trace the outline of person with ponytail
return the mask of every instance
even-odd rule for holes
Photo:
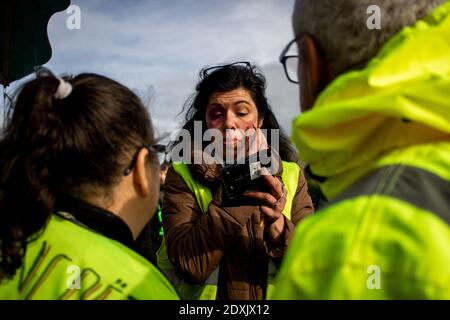
[[[157,153],[164,149],[156,144],[149,115],[137,96],[124,86],[108,78],[94,74],[81,74],[75,77],[60,78],[43,68],[35,78],[24,85],[10,107],[0,141],[0,299],[178,299],[178,295],[161,273],[151,264],[133,250],[135,240],[156,209],[159,189],[159,165]]]

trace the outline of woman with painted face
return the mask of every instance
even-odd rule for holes
[[[156,145],[149,115],[137,96],[124,86],[108,78],[94,74],[81,74],[75,77],[60,78],[43,69],[36,78],[24,84],[10,109],[0,143],[0,299],[177,299],[178,295],[171,285],[157,269],[134,251],[134,241],[156,209],[159,189],[159,165],[157,152],[162,151],[161,146]]]
[[[239,62],[201,70],[195,94],[188,100],[186,122],[183,128],[192,139],[182,151],[192,154],[183,154],[184,162],[174,162],[167,175],[163,211],[163,221],[165,233],[165,241],[158,254],[158,265],[177,288],[183,298],[196,299],[264,299],[271,287],[271,282],[297,223],[314,211],[303,173],[297,163],[297,155],[289,140],[281,130],[265,96],[265,80],[263,75],[248,62]],[[243,164],[235,173],[248,165],[251,177],[257,172],[258,182],[247,187],[250,178],[244,174],[231,186],[233,179],[226,179],[227,170],[236,163]],[[263,152],[270,155],[271,165],[266,168],[257,161],[249,164],[247,160]],[[230,190],[243,187],[243,194],[231,194]],[[185,141],[174,143],[172,150],[179,149]],[[196,137],[215,137],[206,141],[195,141]]]

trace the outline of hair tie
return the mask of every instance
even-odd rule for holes
[[[56,78],[58,78],[60,82],[56,91],[54,95],[54,98],[59,100],[67,98],[71,93],[73,88],[71,84],[63,79],[58,77]]]

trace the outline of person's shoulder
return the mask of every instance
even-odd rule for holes
[[[285,183],[291,184],[291,188],[295,190],[297,189],[299,185],[306,181],[302,172],[302,169],[297,162],[282,161],[281,164],[282,164],[280,168],[280,176],[284,183],[287,184]]]
[[[289,161],[283,161],[285,160],[281,161],[281,165],[280,172],[281,170],[281,175],[286,172],[292,172],[296,174],[297,176],[302,169],[298,163],[297,162]]]
[[[450,244],[450,228],[443,220],[423,209],[391,197],[370,194],[368,195],[359,195],[343,200],[329,204],[306,219],[297,227],[295,243],[306,243],[315,247],[328,246],[335,249],[341,248],[347,252],[348,248],[380,244],[384,243],[401,248],[401,241],[410,241],[419,247],[424,245],[440,247],[441,242],[437,238],[445,239],[446,244]],[[445,251],[450,251],[449,245]],[[332,250],[329,254],[334,255]]]
[[[169,168],[167,172],[166,177],[164,184],[164,188],[178,188],[182,187],[187,184],[184,181],[182,175],[176,170],[189,170],[187,166],[181,163],[173,163]]]
[[[295,280],[301,286],[293,289],[303,293],[306,297],[327,298],[360,297],[375,298],[450,298],[450,268],[450,228],[436,217],[422,213],[421,209],[402,207],[393,203],[386,205],[376,201],[352,199],[333,204],[302,221],[298,226],[285,258],[284,285],[287,279]],[[383,290],[369,290],[376,281],[381,281]],[[331,290],[334,285],[337,291]]]
[[[58,215],[52,215],[44,233],[44,239],[53,246],[71,253],[80,263],[98,265],[103,267],[114,266],[114,270],[125,269],[135,269],[133,271],[141,273],[148,268],[149,264],[147,260],[129,248],[117,241],[109,238],[74,221],[68,219]]]
[[[190,187],[188,185],[189,182],[194,182],[188,177],[192,177],[189,172],[189,168],[185,165],[181,164],[172,164],[167,173],[163,188],[164,192],[163,209],[163,214],[169,209],[176,203],[187,203],[191,204],[196,202],[194,194]],[[179,173],[182,169],[185,175],[184,177]],[[175,171],[174,165],[179,167]]]
[[[379,266],[384,273],[405,282],[415,279],[419,282],[438,285],[439,281],[450,281],[450,271],[447,267],[450,263],[450,229],[448,225],[436,216],[430,214],[424,210],[387,197],[371,196],[361,196],[334,203],[319,211],[314,215],[307,218],[298,225],[294,238],[290,245],[296,253],[295,259],[301,262],[300,272],[309,273],[346,268],[354,270],[359,269],[362,273],[366,272],[371,265]]]
[[[13,294],[25,297],[32,296],[39,299],[111,299],[132,299],[136,291],[139,297],[149,299],[162,299],[177,298],[176,293],[157,268],[133,251],[120,243],[95,232],[63,216],[52,215],[45,228],[34,238],[28,242],[23,271],[27,280],[27,289],[20,293],[12,290]],[[36,281],[29,277],[34,274]]]

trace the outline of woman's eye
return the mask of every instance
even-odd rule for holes
[[[212,113],[209,115],[211,119],[216,119],[222,117],[222,113],[220,112],[214,112],[216,113]]]
[[[240,116],[245,116],[249,113],[243,112],[238,112],[237,115]]]

